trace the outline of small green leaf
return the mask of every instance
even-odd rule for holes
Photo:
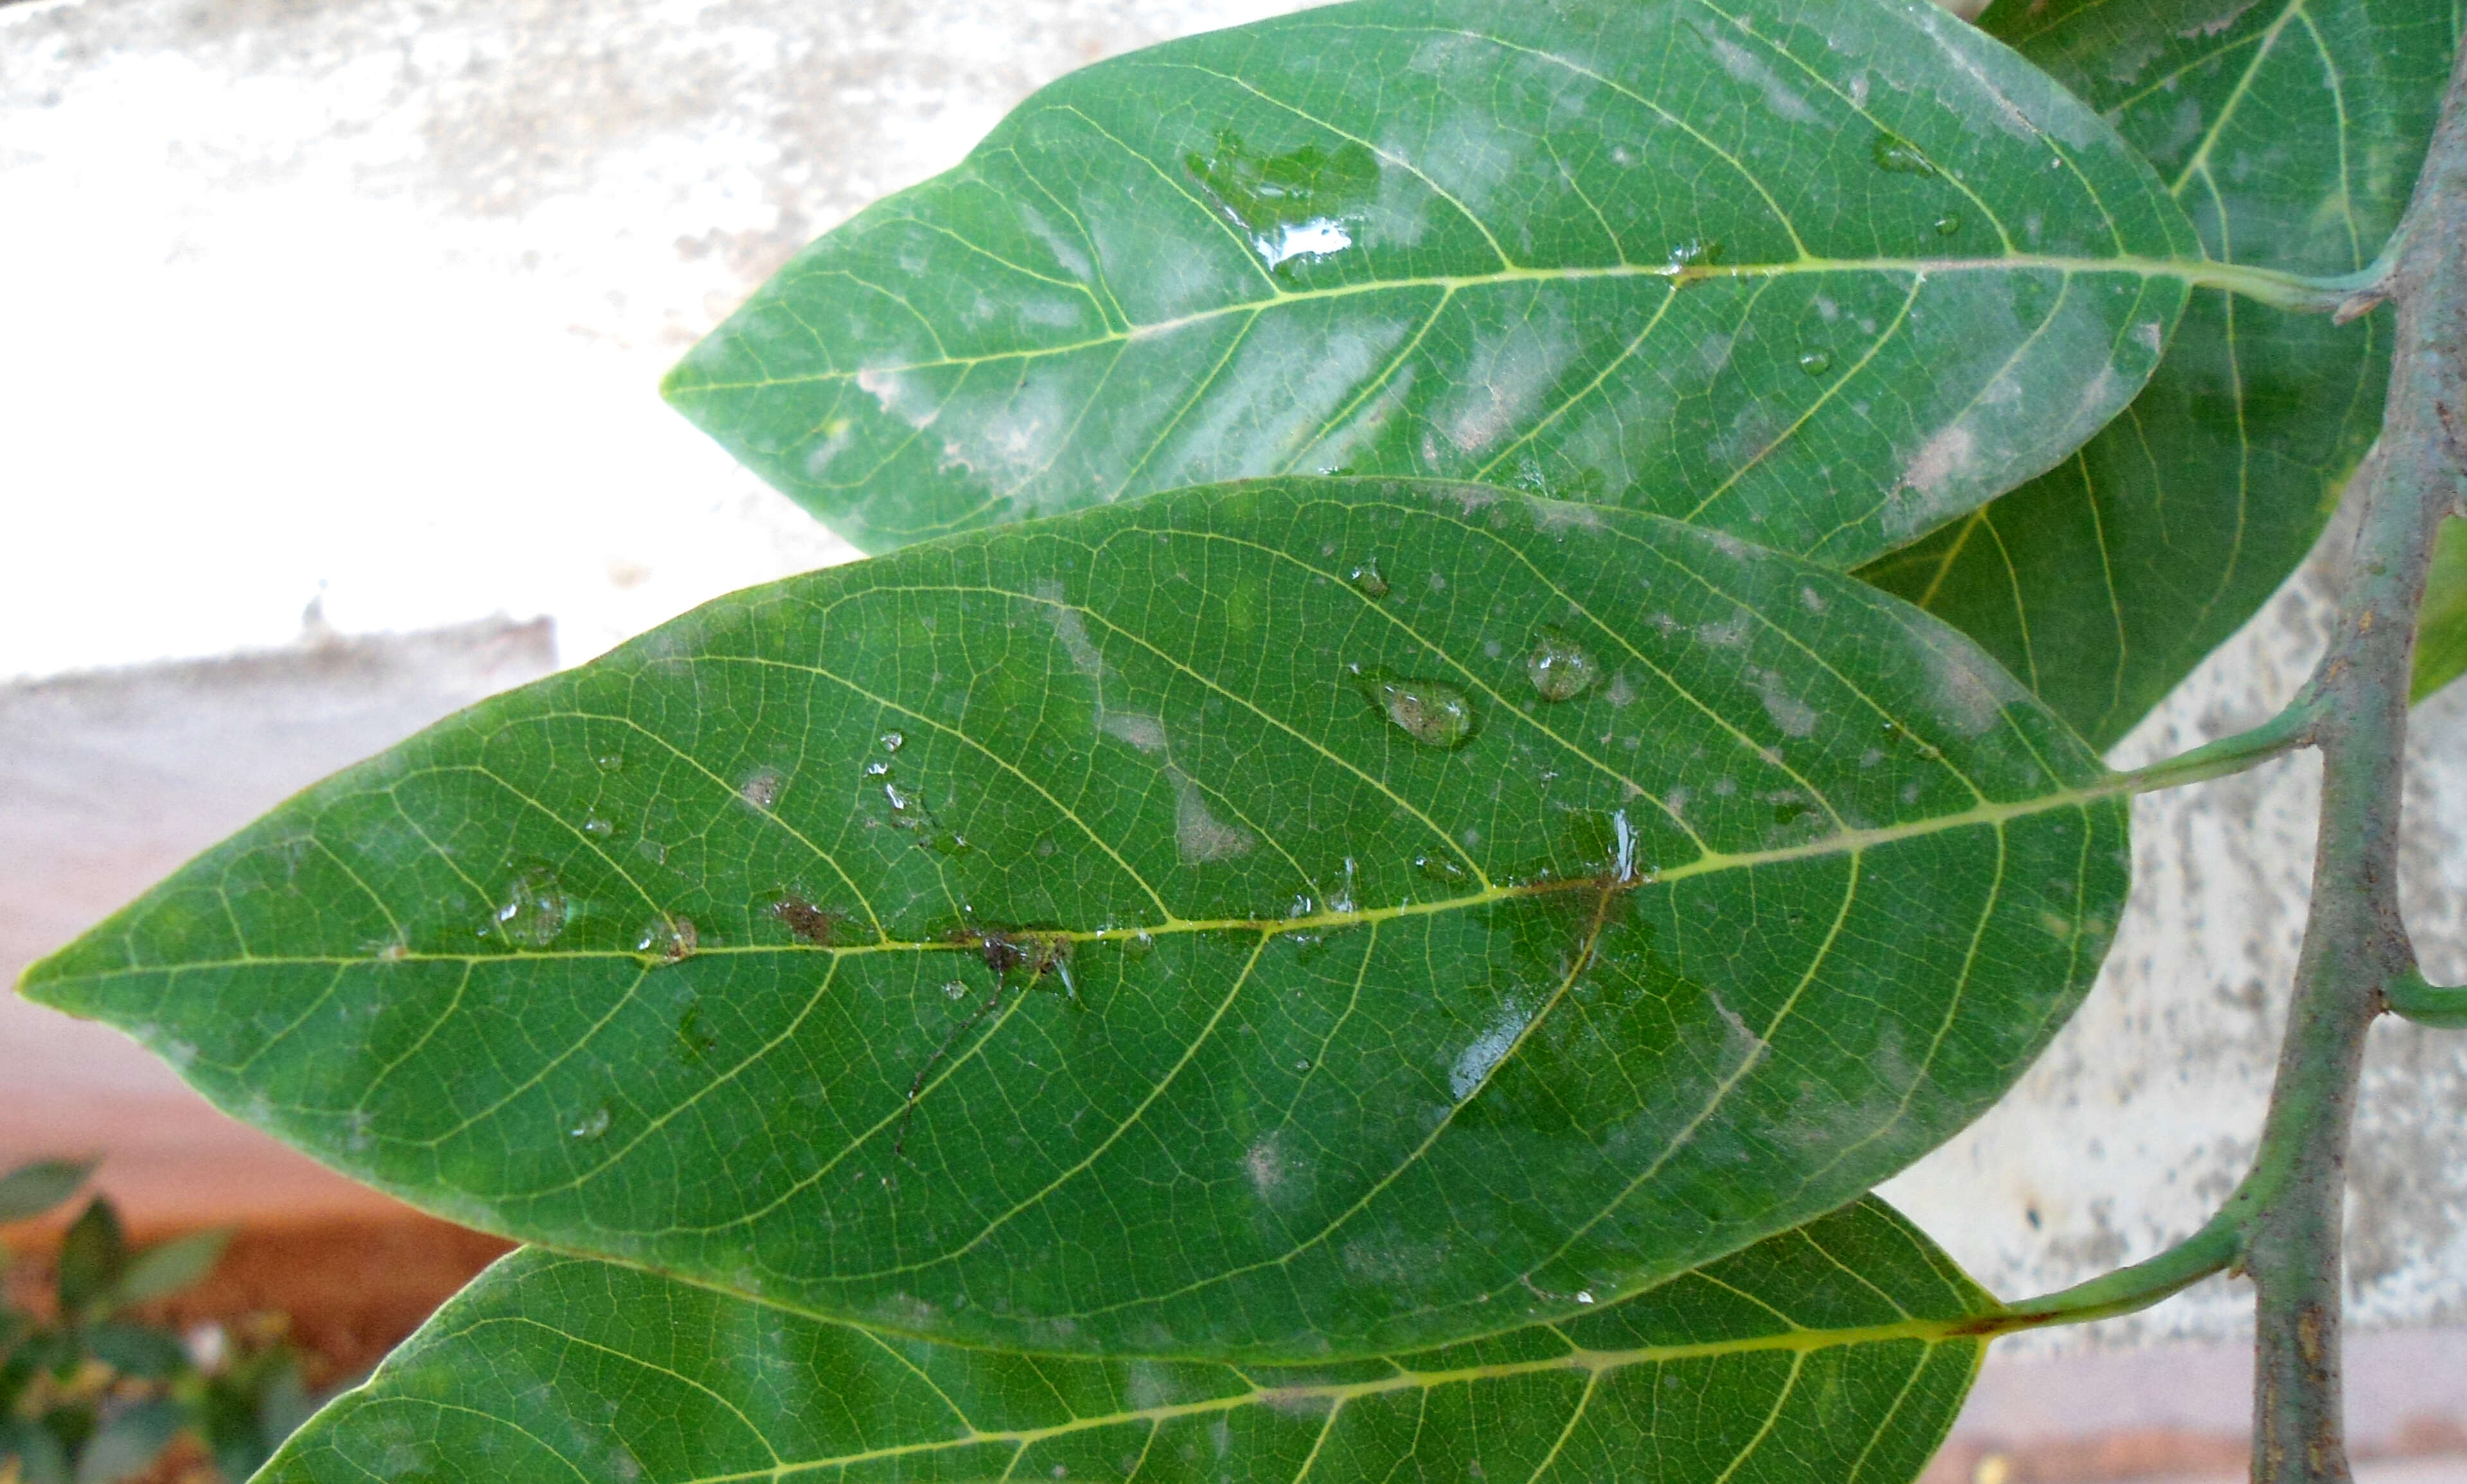
[[[1624,1302],[1459,1348],[1288,1372],[1166,1361],[1066,1360],[952,1349],[797,1315],[622,1268],[527,1248],[504,1260],[443,1309],[364,1386],[334,1404],[283,1450],[260,1484],[361,1484],[373,1478],[471,1477],[480,1459],[491,1484],[568,1484],[580,1478],[673,1480],[762,1477],[1347,1481],[1423,1479],[1900,1484],[1914,1477],[1956,1416],[1985,1342],[1961,1331],[1992,1303],[1924,1238],[1872,1199]]]
[[[229,1227],[197,1232],[147,1248],[132,1257],[120,1282],[116,1298],[124,1303],[139,1303],[176,1292],[203,1279],[218,1262],[233,1234]]]
[[[104,1321],[82,1326],[78,1335],[88,1354],[124,1375],[148,1380],[169,1380],[188,1367],[187,1354],[176,1336],[148,1326],[117,1321]]]
[[[2467,670],[2467,520],[2443,520],[2437,535],[2428,577],[2414,658],[2410,698],[2417,703],[2429,698]]]
[[[110,1414],[79,1452],[74,1474],[75,1484],[118,1484],[146,1471],[178,1432],[186,1420],[182,1406],[166,1398],[135,1405]]]
[[[2012,54],[1931,7],[1874,0],[1578,0],[1545,7],[1473,0],[1358,0],[1187,39],[1088,67],[1035,94],[953,171],[880,202],[807,248],[668,375],[668,399],[761,475],[868,549],[1210,481],[1312,471],[1470,479],[1684,518],[1844,567],[1877,556],[2049,466],[2119,411],[2147,375],[2182,305],[2197,239],[2146,164],[2105,123]]]
[[[1200,489],[922,546],[724,598],[590,665],[488,702],[296,798],[28,975],[30,995],[138,1034],[220,1105],[403,1197],[471,1224],[921,1336],[1052,1350],[1284,1360],[1438,1344],[1577,1313],[1841,1205],[1950,1135],[2008,1087],[2088,986],[2123,904],[2125,810],[2082,745],[1957,634],[1855,579],[1663,519],[1434,483],[1300,479]],[[546,942],[501,933],[506,904],[550,892],[564,904]],[[1375,555],[1384,596],[1348,575]]]
[[[59,1439],[47,1428],[34,1419],[0,1415],[0,1466],[15,1463],[23,1484],[72,1484],[72,1473],[68,1455]]]
[[[0,1225],[25,1220],[48,1212],[69,1200],[93,1173],[99,1159],[78,1160],[45,1159],[26,1163],[0,1177]]]
[[[128,1260],[126,1244],[115,1208],[105,1197],[95,1197],[66,1233],[57,1258],[57,1299],[63,1314],[74,1315],[112,1300]]]
[[[2194,296],[2161,366],[2126,415],[2051,472],[1862,573],[1970,633],[2101,749],[2116,741],[2206,656],[2240,627],[2301,562],[2379,426],[2392,333],[2386,313],[2344,326],[2202,291]],[[2002,0],[1980,22],[2100,109],[2159,166],[2214,258],[2254,267],[2336,276],[2365,267],[2404,211],[2430,132],[2456,34],[2453,0]]]

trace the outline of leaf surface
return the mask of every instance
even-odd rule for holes
[[[1360,0],[1168,44],[1087,68],[1034,95],[955,170],[881,202],[810,246],[669,373],[668,398],[745,462],[862,546],[877,551],[930,535],[1215,480],[1325,471],[1469,479],[1684,518],[1844,567],[1879,555],[2050,465],[2115,415],[2144,380],[2184,301],[2191,230],[2139,155],[2047,77],[1933,6],[1893,0],[1580,0],[1504,7],[1476,0]]]
[[[138,1034],[216,1101],[353,1174],[465,1223],[927,1337],[1039,1349],[1257,1359],[1364,1355],[1497,1333],[1635,1291],[1854,1199],[1984,1109],[2069,1014],[2102,956],[2126,887],[2124,809],[2081,744],[1957,634],[1854,579],[1662,519],[1438,483],[1301,479],[1197,490],[923,546],[723,598],[588,666],[492,700],[303,795],[29,974],[28,993]]]
[[[2126,414],[2055,469],[1864,573],[1971,633],[2102,749],[2117,740],[2209,652],[2248,619],[2308,552],[2380,423],[2392,331],[2386,312],[2343,326],[2204,290],[2196,293],[2158,371]],[[2104,112],[2153,160],[2199,228],[2207,254],[2241,265],[2318,275],[2348,274],[2373,259],[2404,210],[2430,131],[2456,34],[2452,0],[2003,0],[1980,20]]]
[[[2410,701],[2420,702],[2433,696],[2467,670],[2467,520],[2443,520],[2437,533],[2421,615],[2411,680]]]
[[[1896,1484],[1913,1478],[1953,1421],[1985,1343],[1959,1331],[1993,1305],[1927,1240],[1872,1199],[1585,1316],[1465,1346],[1303,1371],[1007,1355],[939,1346],[798,1315],[604,1263],[525,1249],[503,1260],[439,1314],[366,1384],[324,1411],[260,1476],[263,1484],[360,1484],[371,1477],[565,1484],[579,1476],[671,1484],[742,1477],[1317,1481],[1469,1478],[1528,1481],[1640,1478],[1696,1484],[1737,1478],[1829,1484]]]

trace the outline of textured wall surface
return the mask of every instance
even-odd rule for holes
[[[0,586],[0,677],[281,645],[297,637],[304,604],[352,634],[550,614],[569,663],[720,592],[849,554],[656,402],[657,373],[801,243],[874,197],[945,167],[1032,86],[1098,56],[1292,7],[1283,0],[36,0],[0,10],[0,280],[44,291],[0,295],[0,406],[8,409],[11,540],[45,554]],[[2302,759],[2137,804],[2137,908],[2095,996],[2014,1099],[1891,1189],[1985,1281],[2008,1296],[2052,1288],[2143,1255],[2193,1228],[2242,1170],[2262,1108],[2305,897],[2316,775]],[[2357,1158],[2353,1252],[2360,1315],[2386,1326],[2467,1319],[2467,1037],[2386,1026],[2375,1041]],[[2431,972],[2467,978],[2467,690],[2420,711],[2408,851],[2408,899]],[[2336,562],[2319,565],[2118,753],[2138,763],[2257,720],[2291,691],[2314,653]],[[2031,1343],[2044,1347],[2237,1333],[2245,1294],[2218,1282],[2149,1315]],[[19,842],[0,918],[21,956],[51,946],[110,903],[40,898],[40,847]],[[92,1053],[96,1077],[138,1076],[122,1046]],[[108,750],[91,753],[98,788],[115,777]]]

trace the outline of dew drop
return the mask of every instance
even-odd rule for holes
[[[1723,244],[1718,238],[1690,237],[1672,246],[1668,255],[1668,265],[1675,270],[1700,266],[1709,266],[1720,262],[1724,249]]]
[[[881,777],[890,775],[893,771],[893,765],[886,760],[876,759],[865,764],[863,771],[867,776]]]
[[[603,1105],[593,1110],[571,1125],[567,1131],[570,1137],[583,1141],[597,1140],[607,1133],[612,1121],[612,1112]]]
[[[1933,225],[1934,230],[1939,236],[1951,236],[1959,233],[1963,225],[1963,219],[1958,213],[1948,212],[1936,217]]]
[[[571,914],[571,904],[553,871],[545,866],[533,866],[517,874],[505,899],[491,917],[495,930],[506,941],[519,948],[544,949],[563,931]]]
[[[638,934],[635,946],[637,952],[653,956],[659,965],[672,964],[691,956],[698,949],[698,930],[690,918],[665,915],[652,919]]]
[[[1832,363],[1828,352],[1820,349],[1811,349],[1801,352],[1798,358],[1798,364],[1802,371],[1811,375],[1821,375],[1828,371]]]
[[[1526,662],[1527,676],[1535,691],[1544,701],[1555,703],[1573,699],[1589,687],[1596,678],[1596,667],[1591,655],[1562,631],[1545,625]]]
[[[954,1001],[964,999],[967,994],[967,987],[963,981],[955,979],[946,982],[941,986],[942,992],[947,999]]]
[[[895,730],[883,732],[877,741],[886,753],[896,753],[905,743],[904,734]]]
[[[1461,865],[1446,857],[1426,854],[1416,856],[1413,864],[1416,871],[1427,879],[1437,882],[1453,885],[1466,882],[1468,874]]]
[[[621,771],[623,765],[622,753],[609,753],[598,756],[595,760],[597,767],[602,772],[613,773]]]
[[[1384,598],[1391,591],[1375,558],[1368,558],[1351,569],[1347,574],[1347,581],[1356,591],[1372,599]]]
[[[1402,677],[1380,669],[1354,669],[1353,677],[1365,695],[1388,721],[1423,745],[1451,750],[1469,741],[1476,731],[1476,716],[1471,703],[1460,690],[1444,683]]]
[[[1154,951],[1155,938],[1152,933],[1143,931],[1135,933],[1124,941],[1124,951],[1127,956],[1134,959],[1143,959]]]
[[[1294,1065],[1297,1071],[1308,1071],[1313,1064],[1307,1059],[1298,1059]]]
[[[599,837],[606,837],[613,833],[614,826],[609,820],[594,815],[586,818],[582,827],[586,833]]]
[[[1889,172],[1931,176],[1938,174],[1937,166],[1919,146],[1890,131],[1879,131],[1871,148],[1871,155],[1877,167]]]

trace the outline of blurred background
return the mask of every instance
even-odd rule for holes
[[[855,554],[663,407],[658,374],[800,246],[872,199],[948,167],[1032,87],[1103,56],[1296,7],[1265,0],[0,0],[0,507],[14,561],[0,593],[0,978],[16,972],[288,793],[480,697],[588,658],[713,596]],[[2010,1103],[1887,1190],[2003,1296],[2051,1289],[2148,1254],[2191,1230],[2241,1173],[2266,1093],[2310,865],[2314,765],[2299,760],[2137,804],[2137,911],[2090,1005]],[[501,1248],[357,1188],[224,1118],[118,1035],[0,997],[0,1171],[45,1157],[100,1157],[98,1180],[139,1246],[227,1225],[238,1236],[200,1281],[140,1310],[177,1333],[285,1336],[310,1390],[348,1381]],[[2392,1025],[2376,1032],[2354,1175],[2352,1409],[2368,1480],[2467,1484],[2467,1038]],[[1933,1478],[1981,1483],[2241,1475],[2247,1289],[2217,1280],[2146,1315],[2000,1350]],[[2251,725],[2279,705],[2309,666],[2340,579],[2337,533],[2270,610],[2116,752],[2126,766]],[[2467,686],[2419,710],[2405,886],[2428,973],[2467,978]],[[12,1295],[39,1310],[77,1203],[7,1226]]]

